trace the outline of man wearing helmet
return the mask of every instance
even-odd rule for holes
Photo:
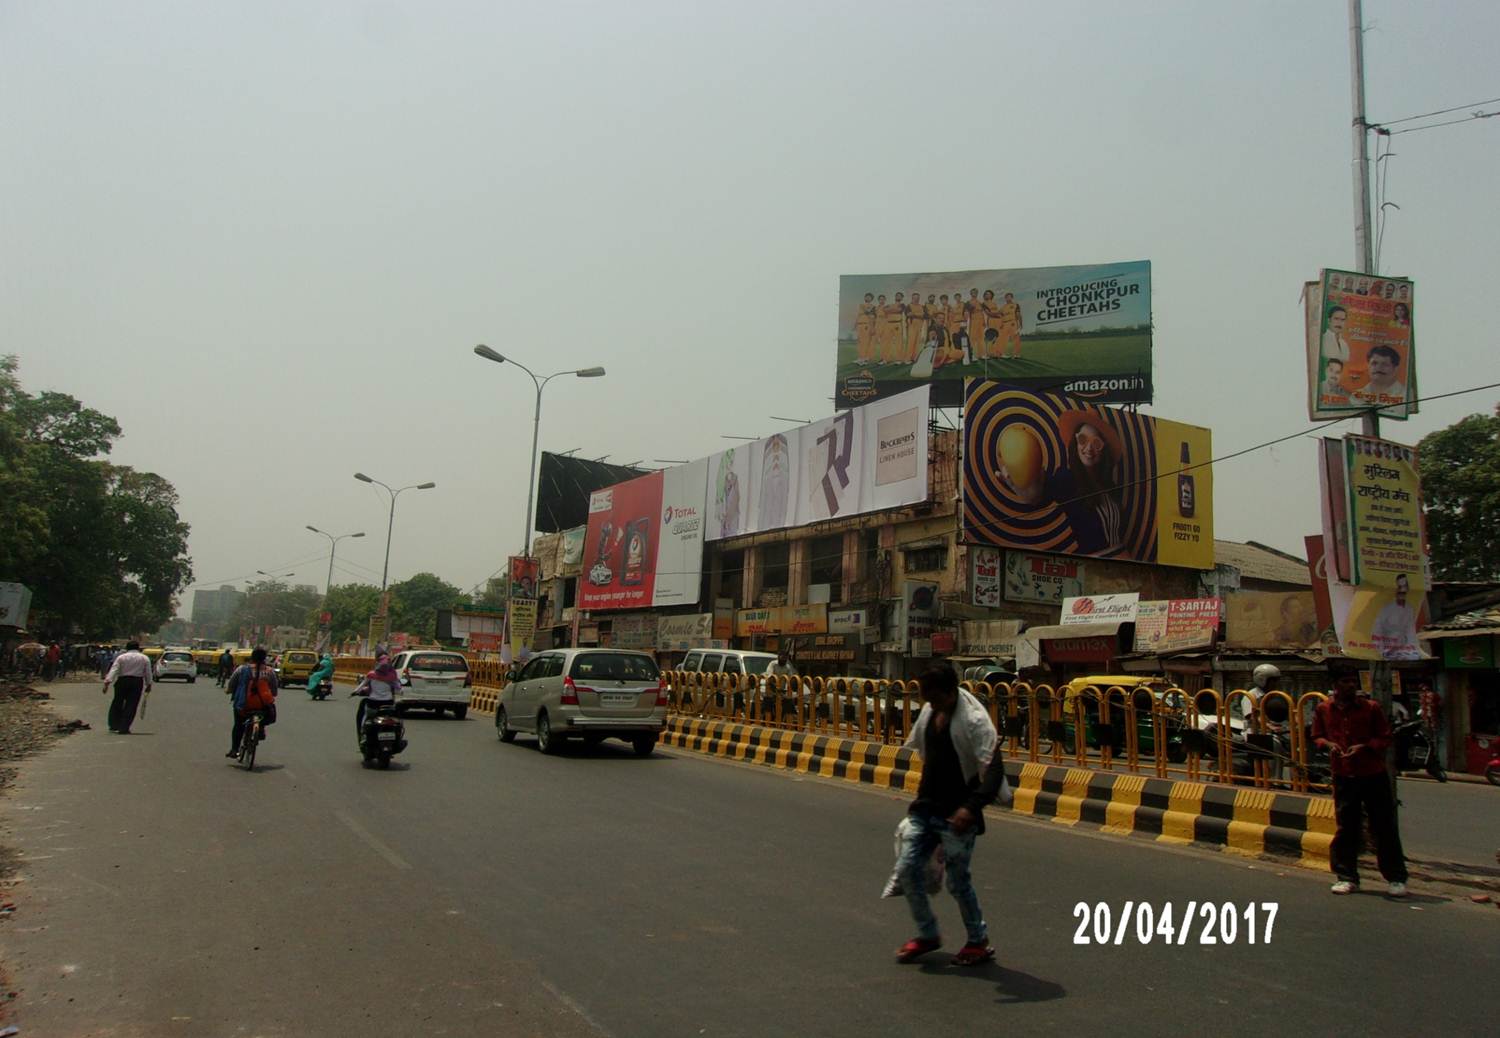
[[[1289,748],[1284,738],[1286,730],[1285,717],[1274,719],[1267,717],[1265,698],[1267,694],[1278,690],[1281,677],[1280,669],[1271,664],[1261,664],[1253,669],[1251,687],[1245,690],[1248,695],[1235,698],[1233,709],[1243,720],[1243,730],[1247,738],[1253,733],[1274,735],[1277,756],[1268,763],[1269,777],[1281,777],[1284,764],[1283,758]]]

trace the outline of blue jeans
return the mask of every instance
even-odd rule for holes
[[[902,850],[898,866],[903,890],[920,938],[935,939],[941,936],[925,885],[925,866],[938,844],[944,848],[946,887],[958,904],[969,942],[980,944],[987,942],[987,927],[971,880],[970,863],[977,833],[973,828],[961,835],[954,833],[946,819],[909,814],[911,833]]]

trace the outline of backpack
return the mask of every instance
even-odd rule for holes
[[[274,706],[275,694],[270,679],[264,675],[264,670],[255,667],[247,678],[244,711],[266,710]]]

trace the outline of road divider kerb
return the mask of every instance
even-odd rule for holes
[[[1070,826],[1089,825],[1106,832],[1149,839],[1166,844],[1199,846],[1249,857],[1269,857],[1326,872],[1334,826],[1332,802],[1327,798],[1025,762],[1007,761],[1006,772],[1016,794],[1010,810]],[[911,751],[885,744],[728,722],[672,716],[661,739],[664,745],[722,758],[914,794],[920,782],[922,764]]]

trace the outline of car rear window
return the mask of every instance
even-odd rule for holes
[[[168,652],[163,654],[163,659],[171,661],[181,661],[192,662],[192,656],[188,653],[184,652]]]
[[[315,654],[303,652],[295,652],[286,654],[285,661],[290,662],[303,663],[316,662],[317,658]]]
[[[743,661],[745,668],[747,674],[763,674],[774,658],[768,656],[764,657],[745,657]]]
[[[586,653],[575,657],[569,676],[581,679],[655,681],[659,676],[657,665],[650,657],[628,653]]]
[[[466,672],[468,668],[466,658],[455,654],[441,653],[419,653],[413,655],[406,665],[410,669],[433,672]]]

